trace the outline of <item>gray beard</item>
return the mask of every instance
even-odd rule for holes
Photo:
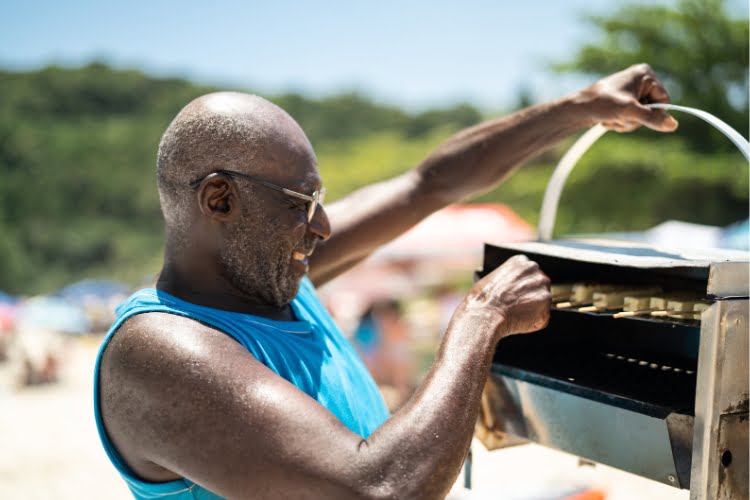
[[[235,288],[245,295],[256,298],[266,304],[280,307],[288,305],[297,294],[300,282],[292,276],[289,268],[293,246],[289,241],[279,242],[275,236],[279,234],[278,221],[264,220],[251,221],[244,212],[239,222],[228,236],[221,260],[225,276]]]

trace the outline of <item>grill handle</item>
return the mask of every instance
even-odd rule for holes
[[[539,241],[551,240],[555,222],[557,209],[562,190],[569,175],[578,161],[583,155],[608,129],[601,124],[597,124],[581,136],[564,155],[555,168],[546,188],[541,208],[539,223]],[[715,127],[731,140],[749,162],[750,160],[750,144],[742,135],[720,119],[704,111],[692,108],[670,104],[660,103],[647,104],[651,108],[657,108],[684,112],[702,119]]]

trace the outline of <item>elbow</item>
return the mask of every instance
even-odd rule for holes
[[[418,175],[416,182],[420,196],[427,196],[437,206],[445,206],[468,198],[487,188],[487,180],[478,165],[482,164],[482,149],[473,151],[460,151],[447,154],[435,154],[427,158],[414,172]]]
[[[391,500],[401,498],[407,498],[394,488],[379,486],[370,486],[370,487],[362,488],[357,491],[357,495],[356,497],[362,500]]]
[[[362,500],[385,500],[403,498],[411,498],[404,495],[398,480],[383,467],[371,468],[362,471],[359,478],[356,482],[356,488],[355,497]],[[367,444],[364,439],[363,444]]]
[[[430,490],[425,484],[398,484],[394,482],[383,481],[382,483],[363,488],[358,491],[356,497],[365,500],[396,500],[400,499],[431,500],[444,499],[448,492],[438,493]]]
[[[413,186],[413,197],[418,198],[420,203],[424,206],[429,207],[432,212],[457,201],[460,195],[457,192],[457,183],[448,176],[441,173],[439,169],[431,168],[429,157],[425,162],[421,164],[418,168],[409,173],[412,177],[411,182]]]
[[[355,497],[365,500],[419,499],[429,500],[446,498],[448,491],[437,491],[440,481],[433,482],[427,477],[413,473],[413,467],[402,464],[395,467],[388,467],[390,471],[382,469],[365,473],[358,485]]]

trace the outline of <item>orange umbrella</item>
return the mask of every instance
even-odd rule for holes
[[[451,205],[431,215],[399,237],[375,252],[371,258],[327,284],[321,291],[323,296],[332,297],[342,294],[347,294],[362,307],[382,298],[398,298],[414,294],[417,288],[444,282],[447,277],[457,275],[470,277],[472,270],[480,264],[484,242],[497,243],[529,240],[535,236],[533,228],[508,207],[501,204],[476,204],[472,205]]]
[[[484,242],[495,243],[526,241],[534,238],[534,231],[532,227],[508,207],[501,204],[469,204],[467,205],[451,205],[431,215],[399,237],[376,252],[375,257],[382,259],[417,258],[481,255]]]

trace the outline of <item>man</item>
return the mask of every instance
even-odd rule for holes
[[[573,133],[598,122],[621,132],[643,125],[662,131],[673,131],[678,124],[665,113],[645,107],[642,102],[668,102],[668,94],[647,65],[638,65],[613,75],[567,97],[469,128],[445,142],[417,167],[396,178],[363,189],[323,209],[323,189],[312,148],[300,127],[281,109],[258,97],[234,93],[209,94],[189,103],[168,127],[161,141],[158,158],[158,184],[167,237],[164,266],[155,288],[138,292],[123,305],[99,355],[95,380],[96,420],[105,449],[135,495],[140,498],[412,498],[442,498],[456,479],[471,439],[482,390],[496,343],[504,336],[538,330],[547,323],[550,303],[549,281],[535,264],[519,255],[474,285],[454,314],[428,377],[409,402],[389,417],[373,381],[315,297],[313,285],[321,285],[351,267],[437,209],[491,189],[519,165]]]

